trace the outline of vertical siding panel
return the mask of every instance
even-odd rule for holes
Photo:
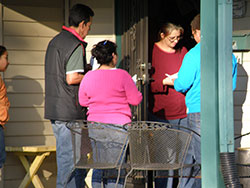
[[[55,140],[51,126],[49,121],[43,118],[44,104],[44,57],[48,41],[58,33],[61,29],[62,24],[68,19],[63,16],[68,13],[66,2],[69,7],[76,3],[81,3],[89,5],[95,11],[95,16],[92,29],[86,39],[89,44],[87,50],[87,58],[89,61],[90,55],[90,51],[93,45],[102,40],[107,39],[115,41],[114,26],[114,0],[89,0],[85,1],[79,0],[35,0],[27,0],[23,1],[15,0],[2,0],[3,7],[0,7],[0,17],[0,30],[1,31],[0,40],[7,48],[9,52],[9,59],[11,64],[5,74],[4,77],[11,105],[10,113],[11,117],[6,129],[5,135],[6,145],[14,145],[18,146],[27,145],[37,145],[41,144],[50,145],[55,145]],[[17,157],[12,154],[8,154],[4,170],[6,174],[4,183],[4,187],[18,187],[25,174],[25,171]],[[55,155],[50,155],[45,161],[38,173],[45,187],[55,187],[56,173]]]
[[[236,52],[238,53],[234,53],[239,62],[238,67],[237,87],[235,91],[234,92],[234,107],[235,129],[235,136],[237,136],[245,134],[250,132],[250,126],[249,128],[250,120],[249,116],[250,110],[250,84],[249,80],[250,70],[250,52]],[[246,136],[245,136],[235,142],[237,143],[236,147],[249,147],[250,139],[250,135]]]
[[[11,106],[10,111],[10,119],[6,126],[5,137],[6,145],[12,146],[37,145],[55,145],[55,140],[51,126],[49,121],[43,118],[44,114],[44,58],[48,42],[60,31],[64,21],[63,0],[28,0],[24,1],[14,0],[3,0],[3,11],[0,15],[2,15],[0,26],[3,36],[3,44],[7,47],[9,54],[10,65],[4,75],[4,77]],[[17,156],[8,153],[4,170],[5,174],[4,187],[18,187],[26,173]],[[45,187],[55,187],[56,177],[56,166],[55,153],[46,158],[38,173],[41,180]],[[33,161],[32,157],[28,160]],[[28,186],[33,188],[33,185]]]

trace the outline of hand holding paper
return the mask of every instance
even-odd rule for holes
[[[166,73],[165,75],[171,79],[173,79],[173,80],[178,78],[178,71],[177,73],[170,75]]]
[[[134,75],[133,75],[132,79],[136,85],[137,79],[137,74],[136,74]]]

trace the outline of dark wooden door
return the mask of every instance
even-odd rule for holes
[[[141,104],[136,107],[132,107],[133,120],[147,120],[147,109],[148,87],[148,26],[148,0],[140,1],[142,0],[119,0],[119,8],[115,11],[122,11],[117,14],[121,16],[120,21],[122,33],[121,36],[121,59],[122,59],[120,68],[121,67],[127,70],[132,76],[137,74],[137,86],[139,90],[143,93],[143,100]]]

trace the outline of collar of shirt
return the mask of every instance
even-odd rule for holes
[[[75,30],[65,26],[64,26],[61,28],[71,33],[75,36],[81,41],[85,43],[86,43]]]

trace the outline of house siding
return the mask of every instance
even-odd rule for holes
[[[250,115],[249,117],[250,111],[250,84],[249,80],[250,70],[250,52],[246,51],[240,52],[234,52],[235,55],[238,61],[238,69],[237,86],[234,92],[234,113],[235,133],[235,137],[245,134],[250,132]],[[246,0],[246,11],[243,17],[239,18],[233,19],[233,33],[237,35],[247,33],[245,34],[250,34],[250,21],[249,23],[250,17],[250,0]],[[248,135],[236,140],[235,146],[236,148],[241,147],[250,147],[250,135]]]
[[[11,104],[10,112],[10,119],[6,126],[5,135],[6,146],[44,145],[55,145],[55,140],[51,126],[48,120],[43,119],[44,109],[44,57],[47,46],[52,37],[59,32],[63,23],[63,1],[59,0],[53,1],[46,0],[30,1],[22,1],[4,0],[2,3],[2,36],[3,44],[8,49],[9,55],[9,60],[10,64],[7,70],[3,75],[6,84],[8,96]],[[18,187],[26,173],[18,157],[11,153],[8,153],[4,169],[4,182],[2,186],[12,188]],[[38,174],[45,187],[55,187],[56,177],[56,173],[55,152],[47,157],[38,172]],[[34,157],[30,156],[28,160],[32,161]],[[32,183],[29,187],[33,187]]]
[[[47,46],[49,41],[60,31],[65,19],[64,14],[65,3],[70,2],[70,7],[76,3],[83,3],[88,5],[94,10],[95,14],[91,30],[85,40],[88,44],[87,51],[87,60],[90,60],[90,51],[93,45],[102,40],[110,40],[115,41],[114,26],[114,4],[113,0],[106,0],[100,1],[96,0],[88,1],[80,1],[74,0],[70,1],[58,0],[28,0],[24,1],[14,0],[3,0],[0,7],[2,12],[2,16],[0,26],[1,32],[0,41],[7,47],[9,54],[9,60],[10,64],[7,70],[3,75],[4,80],[6,84],[8,96],[11,103],[10,114],[10,119],[6,126],[5,135],[6,146],[45,145],[55,145],[55,139],[50,122],[44,118],[44,60]],[[11,153],[8,153],[2,177],[5,179],[0,182],[0,187],[16,188],[21,182],[26,173],[18,157]],[[47,157],[38,172],[40,178],[45,187],[55,187],[56,179],[56,155],[53,153]],[[29,156],[29,161],[33,161],[33,157]],[[28,187],[33,187],[32,182]]]

